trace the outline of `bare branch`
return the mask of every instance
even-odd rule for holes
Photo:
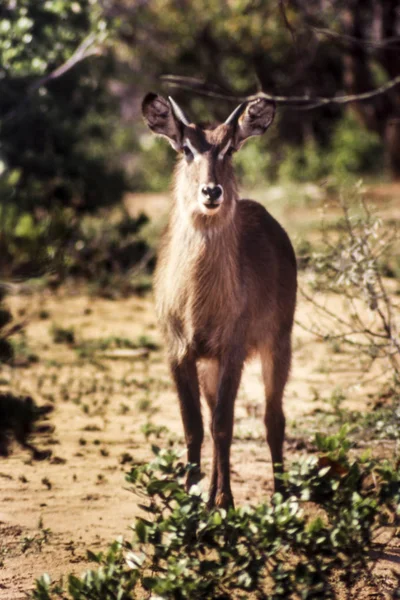
[[[398,379],[400,372],[400,343],[396,313],[396,306],[383,279],[378,258],[387,253],[393,241],[389,227],[382,227],[382,220],[376,218],[361,193],[357,204],[362,210],[361,215],[356,218],[345,198],[341,197],[339,201],[345,225],[338,235],[331,235],[332,241],[336,243],[336,248],[329,244],[328,228],[322,227],[324,248],[314,255],[314,278],[311,283],[317,284],[317,290],[325,294],[325,305],[316,298],[315,292],[311,295],[300,287],[300,292],[314,310],[309,324],[298,323],[302,328],[321,339],[345,345],[352,349],[354,358],[359,361],[360,366],[365,365],[365,360],[370,361],[381,360],[385,363],[388,376],[394,376]],[[339,311],[330,309],[327,301],[330,294],[339,294],[343,299],[343,310]],[[318,324],[312,317],[318,317],[323,320]]]
[[[260,98],[274,101],[278,104],[299,110],[310,110],[315,108],[334,104],[343,105],[351,103],[365,101],[388,92],[388,91],[400,84],[400,75],[389,80],[384,84],[373,90],[364,93],[338,96],[326,97],[306,95],[300,96],[284,96],[269,94],[262,92],[247,96],[240,96],[225,93],[216,89],[216,86],[210,86],[203,80],[199,79],[173,75],[165,75],[160,78],[170,86],[192,91],[201,95],[224,100],[239,102],[251,101]]]
[[[102,50],[98,45],[94,45],[97,40],[96,34],[91,33],[82,41],[67,61],[46,75],[33,82],[26,91],[24,99],[19,103],[17,107],[13,109],[1,118],[2,123],[7,122],[17,117],[22,113],[24,108],[28,103],[31,96],[40,88],[46,85],[51,81],[57,79],[62,76],[88,57],[96,55],[97,56],[101,55]]]
[[[400,47],[400,36],[394,36],[382,39],[383,40],[361,39],[351,35],[337,32],[327,28],[321,28],[310,26],[313,31],[318,34],[345,42],[348,44],[375,49],[380,49],[384,48],[388,50],[398,51]]]

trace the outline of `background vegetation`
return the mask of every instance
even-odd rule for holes
[[[329,97],[375,89],[400,74],[398,31],[400,18],[396,0],[333,2],[292,0],[276,2],[223,2],[204,0],[200,2],[155,0],[149,2],[48,0],[44,2],[6,0],[0,8],[0,227],[1,270],[26,277],[28,269],[10,268],[14,261],[16,241],[38,257],[32,271],[49,268],[45,259],[58,253],[47,237],[62,241],[76,221],[69,210],[80,213],[119,203],[125,191],[164,191],[168,185],[174,157],[171,149],[161,141],[151,138],[140,121],[140,100],[149,89],[172,93],[165,76],[171,74],[193,78],[189,87],[221,95],[206,102],[199,95],[177,88],[173,93],[195,120],[224,119],[235,103],[224,96],[241,96],[261,91],[282,97],[304,96]],[[238,171],[247,188],[285,180],[313,181],[328,180],[332,183],[348,175],[375,177],[398,177],[400,173],[400,128],[398,116],[400,85],[363,102],[314,107],[282,104],[278,121],[270,135],[245,147],[236,160]]]

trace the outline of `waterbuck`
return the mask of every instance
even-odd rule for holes
[[[275,490],[280,489],[285,421],[282,406],[282,398],[291,363],[291,335],[296,299],[296,260],[290,240],[282,227],[259,203],[239,198],[232,163],[232,155],[251,136],[264,134],[274,119],[275,105],[263,98],[239,105],[225,122],[214,128],[204,129],[192,123],[173,99],[150,93],[143,99],[142,111],[146,123],[154,133],[166,137],[180,155],[175,172],[173,203],[168,226],[162,241],[155,278],[156,309],[166,342],[171,372],[178,392],[187,448],[188,461],[198,466],[187,479],[187,488],[199,478],[203,425],[200,401],[200,388],[211,410],[211,429],[214,447],[209,506],[227,507],[233,505],[230,481],[230,450],[233,431],[234,405],[245,361],[255,355],[260,355],[266,398],[265,422],[274,470]]]

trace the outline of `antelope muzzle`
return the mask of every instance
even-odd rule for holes
[[[199,196],[200,206],[203,213],[210,215],[217,213],[220,208],[223,201],[223,189],[221,185],[216,185],[213,183],[210,183],[200,186],[200,192]]]

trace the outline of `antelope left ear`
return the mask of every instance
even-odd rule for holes
[[[187,118],[175,101],[171,97],[167,100],[156,94],[148,93],[142,103],[142,113],[145,121],[149,128],[156,134],[161,135],[167,138],[172,146],[176,151],[180,151],[184,128],[190,124]]]
[[[274,120],[275,112],[275,103],[264,98],[260,98],[239,106],[231,115],[225,123],[235,125],[235,144],[238,149],[249,137],[253,136],[262,135],[267,130]]]

